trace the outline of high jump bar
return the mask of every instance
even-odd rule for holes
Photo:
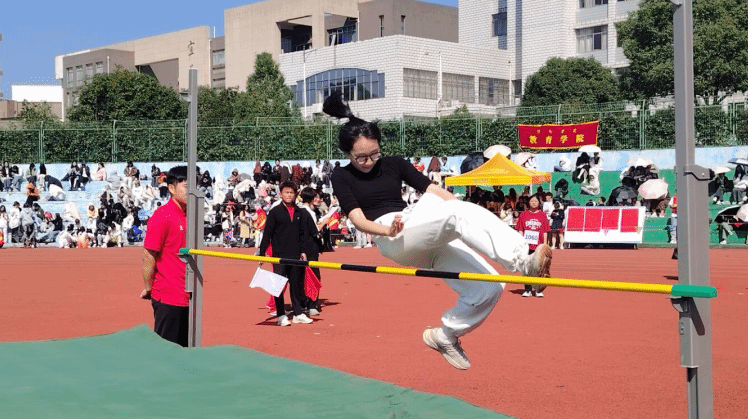
[[[194,255],[251,261],[329,269],[411,276],[426,277],[521,284],[602,290],[662,294],[667,294],[677,297],[708,298],[717,297],[717,289],[711,286],[678,284],[657,284],[557,278],[548,278],[506,275],[498,275],[462,272],[452,272],[423,269],[397,267],[361,265],[279,258],[184,248],[180,248],[179,256]]]

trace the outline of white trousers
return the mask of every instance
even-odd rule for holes
[[[500,220],[496,215],[478,205],[458,200],[445,200],[428,192],[415,204],[398,213],[393,212],[378,218],[376,222],[385,225],[391,225],[394,215],[403,215],[404,228],[396,237],[372,236],[382,255],[402,265],[446,271],[497,274],[497,272],[478,252],[499,263],[510,272],[517,271],[527,257],[529,247],[523,236]],[[451,339],[464,335],[479,326],[487,317],[498,301],[505,287],[505,283],[443,279],[459,295],[455,306],[442,315],[443,332]]]

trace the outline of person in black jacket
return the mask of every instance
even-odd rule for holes
[[[320,195],[316,190],[310,187],[306,187],[300,191],[299,195],[302,202],[302,209],[306,214],[304,227],[308,234],[306,234],[306,252],[307,260],[312,261],[319,261],[319,255],[323,248],[323,243],[320,229],[326,223],[323,221],[318,221],[320,217],[319,210],[317,209],[321,202]],[[316,300],[312,300],[308,297],[305,297],[304,310],[309,312],[310,315],[319,315],[321,311],[321,307],[319,301],[319,295]],[[319,280],[321,280],[321,273],[319,268],[311,268]]]
[[[306,260],[306,244],[307,240],[305,236],[308,232],[304,228],[307,214],[295,204],[297,188],[293,182],[288,181],[281,184],[281,203],[269,211],[263,237],[257,253],[261,256],[265,256],[268,246],[272,245],[272,257]],[[304,267],[299,266],[275,264],[272,269],[277,274],[288,278],[292,307],[294,315],[293,323],[309,324],[313,321],[303,313],[304,291]],[[289,326],[291,323],[285,313],[283,293],[275,299],[279,326]]]

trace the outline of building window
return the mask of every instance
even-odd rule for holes
[[[381,15],[379,17],[379,27],[380,37],[383,37],[384,35],[384,17],[385,16]]]
[[[324,71],[311,76],[306,79],[306,106],[310,106],[316,103],[321,103],[334,91],[339,91],[343,93],[343,99],[347,101],[357,101],[384,97],[384,73],[354,68],[343,68]],[[304,81],[300,80],[292,87],[295,102],[300,106],[304,107]]]
[[[576,30],[577,38],[577,53],[585,53],[600,50],[607,50],[607,40],[608,36],[607,25],[598,26],[589,28],[578,29]]]
[[[218,51],[213,51],[212,56],[212,61],[213,59],[212,66],[215,67],[221,67],[225,66],[225,50],[216,50]]]
[[[448,73],[442,73],[442,84],[443,100],[456,100],[465,103],[475,103],[475,98],[474,77],[472,76]]]
[[[493,37],[502,36],[507,36],[507,13],[505,9],[496,14],[493,14]]]
[[[305,26],[298,26],[291,30],[281,30],[281,48],[283,53],[287,53],[305,50],[312,47],[312,32],[311,27]]]
[[[401,25],[400,30],[401,28],[401,34],[405,35],[405,21],[406,17],[405,15],[401,15]]]
[[[74,85],[74,81],[75,81],[73,69],[72,67],[68,68],[67,69],[67,86],[69,87],[73,87]]]
[[[403,96],[413,98],[430,99],[434,100],[437,99],[438,73],[434,71],[411,69],[405,68],[403,71],[403,79],[404,87]]]
[[[86,69],[85,67],[86,73],[85,72],[86,82],[88,82],[93,78],[94,72],[93,64],[86,64]]]
[[[579,7],[582,8],[590,8],[590,7],[606,5],[608,4],[608,0],[579,0]],[[621,1],[623,0],[619,0],[617,1]]]
[[[84,83],[84,78],[83,67],[82,65],[80,66],[76,66],[76,85],[83,85]]]
[[[509,80],[505,80],[492,78],[479,77],[479,103],[482,104],[492,106],[508,105],[510,103],[509,98],[510,93],[509,90]]]
[[[506,7],[500,7],[497,14],[492,15],[492,36],[498,37],[498,45],[499,49],[507,49],[507,14]]]
[[[102,74],[103,72],[103,62],[96,62],[96,68],[95,70],[96,74]]]
[[[356,38],[357,19],[353,18],[347,18],[345,23],[343,27],[335,28],[328,30],[328,45],[334,45],[343,44],[347,43],[354,42]]]

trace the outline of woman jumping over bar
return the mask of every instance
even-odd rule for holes
[[[343,103],[341,92],[335,92],[325,101],[323,110],[333,117],[350,119],[339,132],[339,149],[350,159],[351,163],[332,172],[333,188],[341,206],[357,229],[371,234],[381,254],[402,265],[446,271],[498,274],[478,252],[499,263],[510,272],[519,271],[525,276],[550,277],[551,250],[546,244],[539,245],[532,256],[528,255],[528,244],[523,236],[508,226],[488,210],[471,203],[457,200],[451,193],[434,184],[404,159],[397,157],[383,157],[380,150],[381,134],[377,125],[355,117],[348,106]],[[458,339],[481,324],[497,303],[505,287],[504,283],[485,282],[443,279],[459,296],[455,306],[443,314],[441,328],[426,329],[423,334],[424,343],[442,354],[451,365],[459,369],[469,369],[470,363]],[[401,196],[401,187],[403,182],[424,194],[416,204],[407,207]]]

